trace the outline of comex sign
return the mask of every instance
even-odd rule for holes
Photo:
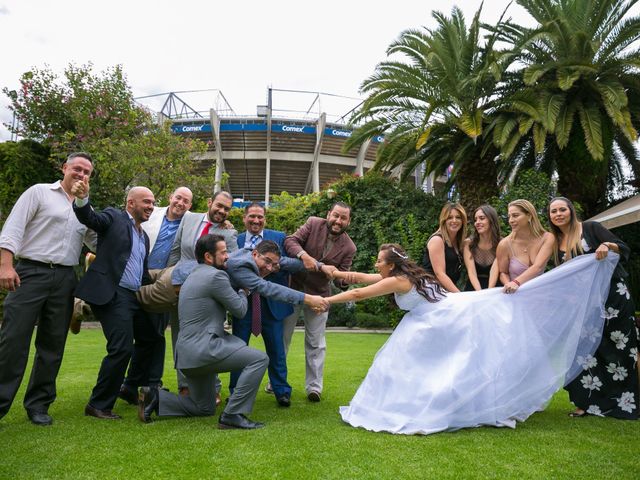
[[[188,133],[207,132],[211,132],[211,124],[200,124],[198,125],[172,125],[171,130],[176,133]]]

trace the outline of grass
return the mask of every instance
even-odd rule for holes
[[[216,418],[163,419],[147,425],[140,423],[134,408],[118,401],[114,410],[125,418],[117,422],[102,421],[83,416],[83,409],[95,380],[104,349],[104,340],[99,330],[83,330],[79,336],[70,336],[65,357],[58,381],[58,399],[49,410],[55,421],[53,427],[38,427],[29,423],[21,405],[24,385],[9,414],[0,421],[0,479],[33,478],[287,478],[291,479],[398,478],[590,478],[636,479],[640,473],[638,446],[640,423],[591,417],[573,420],[566,415],[571,406],[564,391],[558,393],[545,411],[536,414],[515,429],[482,428],[424,436],[407,436],[375,433],[353,428],[342,422],[338,414],[338,406],[347,404],[367,371],[375,353],[388,337],[382,334],[329,333],[323,401],[315,405],[305,400],[303,385],[304,369],[303,334],[295,333],[289,360],[290,382],[294,389],[291,409],[278,408],[273,397],[260,390],[252,418],[266,423],[267,427],[258,431],[221,431],[216,428]],[[168,361],[164,382],[175,392],[175,377]],[[226,389],[228,374],[221,378]]]

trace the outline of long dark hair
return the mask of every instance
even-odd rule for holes
[[[435,276],[427,272],[416,263],[409,258],[405,250],[399,244],[383,244],[380,248],[380,252],[385,252],[384,257],[386,262],[394,266],[390,273],[391,276],[397,276],[401,275],[406,277],[416,289],[418,293],[430,302],[434,303],[440,300],[445,293]]]
[[[491,251],[495,257],[497,246],[501,239],[499,218],[495,209],[491,205],[485,204],[477,208],[474,212],[472,217],[475,224],[475,216],[478,211],[482,211],[489,221],[490,225],[491,243]],[[472,253],[477,249],[480,237],[474,226],[471,234],[469,247]]]

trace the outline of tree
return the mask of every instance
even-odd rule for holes
[[[635,176],[640,175],[640,163],[634,143],[638,138],[637,130],[640,126],[640,80],[638,73],[640,54],[637,43],[640,36],[640,17],[629,17],[628,12],[638,0],[517,0],[539,24],[535,28],[528,28],[505,21],[497,27],[502,39],[509,42],[523,67],[519,74],[512,76],[513,84],[510,89],[516,93],[504,97],[493,131],[493,139],[506,158],[511,158],[510,169],[522,162],[522,147],[529,147],[528,165],[543,164],[549,173],[558,172],[558,191],[582,205],[588,217],[605,207],[607,189],[622,181],[625,162],[630,165]]]
[[[92,201],[99,207],[123,204],[126,187],[138,184],[147,186],[163,201],[177,185],[189,185],[197,196],[209,196],[214,180],[213,167],[205,168],[194,160],[207,146],[199,140],[181,138],[170,133],[168,126],[155,123],[150,112],[136,104],[121,67],[116,66],[95,74],[92,65],[76,66],[72,64],[64,71],[62,80],[48,68],[32,70],[21,75],[19,91],[2,90],[11,100],[10,107],[18,119],[18,127],[11,129],[22,137],[40,141],[49,148],[52,159],[60,163],[70,152],[82,150],[91,153],[95,160],[96,174],[92,182]]]
[[[363,82],[361,90],[367,97],[352,119],[354,123],[362,122],[345,146],[347,150],[377,135],[385,135],[385,141],[378,149],[375,169],[402,168],[405,177],[424,161],[427,173],[442,174],[453,163],[451,182],[455,184],[463,204],[471,209],[498,193],[496,158],[499,153],[485,129],[492,120],[496,90],[510,59],[495,48],[496,33],[481,41],[480,8],[467,28],[462,11],[454,6],[450,18],[438,12],[431,13],[437,24],[436,29],[407,30],[387,49],[387,56],[401,55],[403,61],[389,60],[380,63],[372,76]]]
[[[0,226],[3,223],[19,196],[30,186],[36,183],[51,183],[60,178],[59,171],[49,158],[49,149],[37,142],[30,140],[22,140],[18,142],[8,142],[0,143]]]

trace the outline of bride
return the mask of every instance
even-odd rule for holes
[[[533,413],[544,408],[555,392],[578,374],[581,368],[576,359],[592,353],[599,343],[602,326],[602,308],[617,255],[596,263],[592,255],[579,257],[523,285],[520,295],[505,296],[497,288],[448,296],[432,276],[412,262],[399,244],[384,244],[380,248],[375,267],[379,274],[344,272],[325,266],[325,273],[335,278],[370,286],[353,289],[328,298],[329,303],[343,303],[393,293],[397,306],[408,312],[377,355],[365,378],[349,405],[340,408],[341,419],[355,427],[401,434],[428,434],[484,425],[515,427],[516,421],[523,421]]]

